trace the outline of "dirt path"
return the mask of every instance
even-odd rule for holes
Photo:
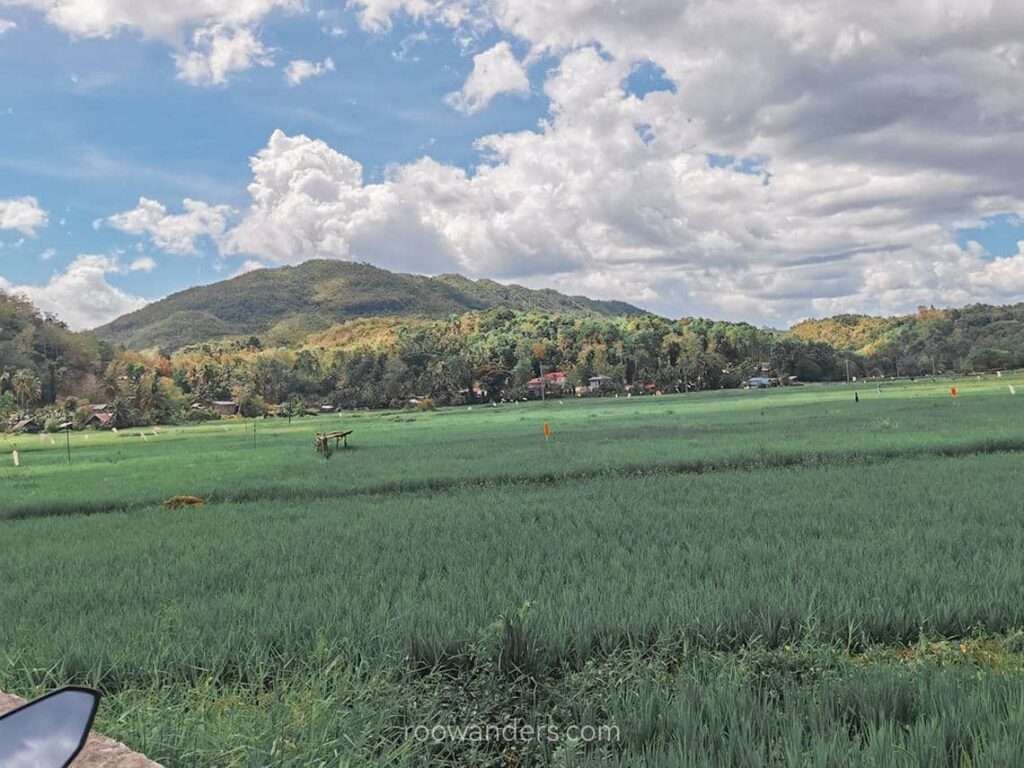
[[[133,752],[122,744],[102,736],[91,734],[84,750],[72,764],[74,768],[162,768],[160,765],[137,753]],[[0,715],[24,703],[24,699],[0,692]]]

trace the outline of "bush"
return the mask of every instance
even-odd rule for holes
[[[80,429],[84,428],[87,421],[92,414],[91,406],[85,405],[76,409],[73,419],[76,429]]]
[[[264,400],[260,397],[251,393],[246,393],[239,398],[239,412],[241,416],[249,418],[262,417],[267,411],[267,406]]]
[[[182,420],[186,423],[199,423],[209,421],[219,420],[222,417],[217,412],[205,409],[188,409],[183,412]]]
[[[61,431],[62,426],[67,420],[59,416],[50,416],[44,423],[44,428],[47,433],[55,433]]]
[[[427,411],[431,411],[435,410],[435,406],[434,401],[430,398],[423,398],[417,402],[415,407],[417,411],[423,412]]]

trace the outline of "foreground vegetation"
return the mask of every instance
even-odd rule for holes
[[[1022,416],[1008,378],[958,381],[955,401],[946,382],[859,389],[835,387],[449,409],[428,413],[370,413],[292,421],[218,423],[196,427],[71,436],[72,450],[48,435],[16,438],[23,466],[1,468],[0,688],[27,694],[73,680],[107,691],[100,727],[169,766],[509,765],[800,766],[1008,765],[1024,760],[1024,570],[1018,566],[1024,531],[1017,519]],[[516,723],[567,730],[575,724],[615,728],[607,739],[430,740],[413,736],[416,726]],[[312,431],[335,426],[355,428],[353,447],[325,461],[312,452]],[[158,506],[168,495],[206,495],[205,508],[169,510]]]

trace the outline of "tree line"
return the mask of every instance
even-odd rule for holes
[[[243,416],[257,416],[272,411],[293,413],[326,405],[342,409],[402,407],[414,399],[446,405],[527,398],[530,380],[545,372],[564,371],[569,388],[585,387],[592,376],[604,377],[610,391],[684,392],[736,387],[760,372],[812,382],[869,376],[918,375],[952,371],[965,372],[1024,365],[1024,305],[943,310],[925,309],[903,319],[848,315],[800,324],[785,333],[746,324],[695,318],[671,320],[651,315],[612,317],[494,309],[455,315],[445,320],[374,318],[355,320],[293,346],[268,346],[257,336],[201,343],[173,351],[147,353],[117,348],[88,333],[72,333],[58,318],[40,313],[25,299],[0,294],[0,418],[8,421],[36,410],[53,424],[64,419],[83,424],[92,412],[88,404],[105,403],[115,425],[177,422],[216,417],[211,402],[236,401]]]

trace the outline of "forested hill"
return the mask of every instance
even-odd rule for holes
[[[424,397],[445,404],[526,397],[530,380],[543,372],[562,371],[570,385],[586,386],[592,376],[604,376],[606,391],[686,391],[734,387],[763,370],[808,381],[837,381],[847,377],[966,373],[1024,367],[1024,304],[940,310],[922,307],[915,315],[882,318],[853,314],[803,322],[788,331],[761,330],[748,324],[692,318],[673,320],[641,312],[626,304],[603,303],[455,277],[419,278],[356,265],[317,262],[297,268],[260,272],[180,294],[102,328],[107,339],[123,339],[148,351],[140,352],[100,341],[94,333],[72,333],[56,318],[42,314],[26,300],[0,293],[0,427],[44,407],[46,422],[57,425],[91,412],[81,402],[115,404],[118,425],[173,422],[190,416],[192,403],[236,398],[249,416],[285,402],[316,408],[326,402],[342,408],[396,406]]]
[[[429,277],[391,272],[365,264],[315,259],[293,267],[256,270],[228,280],[179,292],[122,317],[94,331],[102,339],[136,349],[157,348],[169,351],[191,344],[228,336],[258,336],[269,344],[293,343],[312,333],[350,319],[372,317],[407,317],[442,318],[469,311],[495,308],[563,314],[586,313],[606,316],[643,314],[642,310],[623,302],[598,301],[548,290],[536,290],[484,280],[475,281],[456,275]]]
[[[56,317],[40,313],[27,299],[0,292],[0,416],[4,409],[3,396],[9,393],[11,399],[25,403],[37,401],[52,402],[60,393],[80,390],[92,384],[96,374],[110,361],[112,353],[92,335],[72,332]]]
[[[843,315],[800,323],[791,328],[791,335],[803,341],[823,343],[841,352],[851,352],[884,374],[987,370],[1024,367],[1024,304],[997,306],[978,304],[952,309],[919,308],[917,314],[894,317],[879,317],[864,315]]]

